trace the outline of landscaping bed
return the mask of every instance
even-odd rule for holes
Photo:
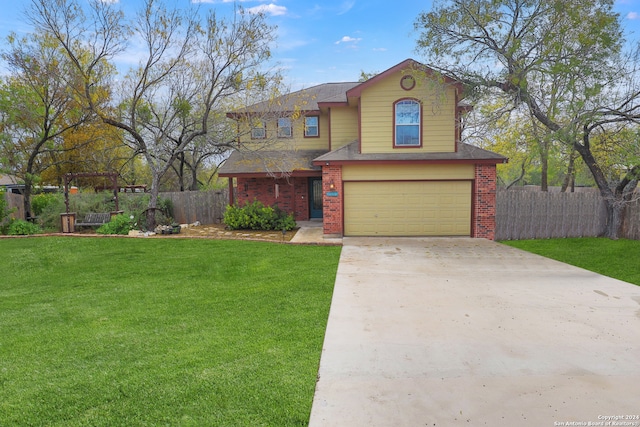
[[[161,237],[179,237],[202,238],[225,239],[256,240],[280,242],[283,241],[290,241],[299,229],[288,231],[284,234],[280,231],[267,231],[245,230],[228,230],[224,224],[213,224],[211,225],[203,225],[182,227],[179,234],[165,235],[155,235]]]

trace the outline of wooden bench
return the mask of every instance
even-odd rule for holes
[[[111,214],[107,212],[108,213],[87,213],[83,220],[83,221],[74,223],[77,226],[100,226],[111,221]]]

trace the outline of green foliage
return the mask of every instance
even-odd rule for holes
[[[260,242],[172,239],[37,238],[0,240],[0,336],[2,340],[0,347],[0,423],[4,426],[305,426],[308,422],[340,248],[324,246],[295,246]]]
[[[8,203],[5,197],[5,192],[0,190],[0,234],[7,234],[8,227],[10,223],[10,215],[13,210],[8,208]]]
[[[134,229],[134,224],[133,220],[134,216],[129,214],[120,214],[113,217],[110,222],[104,224],[97,229],[96,233],[100,234],[111,235],[127,235],[130,230]]]
[[[57,202],[59,195],[52,193],[41,193],[31,197],[31,203],[32,213],[34,216],[38,216],[42,214],[46,207]]]
[[[170,219],[173,215],[173,203],[171,199],[159,197],[157,203],[157,207]]]
[[[291,230],[297,226],[292,214],[288,214],[280,209],[278,206],[265,206],[260,202],[256,200],[251,203],[245,203],[244,207],[234,206],[228,206],[225,213],[223,221],[228,228],[235,230],[239,229],[262,230]]]
[[[38,234],[42,232],[42,229],[36,224],[19,219],[15,219],[10,222],[8,228],[7,234],[12,235],[27,235]]]
[[[60,216],[61,213],[66,212],[64,200],[64,195],[60,193],[52,194],[50,198],[49,197],[46,203],[35,202],[40,203],[39,207],[41,210],[38,215],[38,222],[43,229],[47,231],[59,231],[61,225]],[[37,196],[32,199],[32,208],[33,206],[33,202]]]
[[[75,212],[79,221],[89,212],[111,212],[115,210],[115,203],[111,192],[94,193],[90,191],[78,194],[70,195],[69,199],[70,207],[70,212]],[[60,227],[60,214],[66,212],[66,208],[63,194],[58,193],[54,194],[47,194],[45,198],[46,202],[40,201],[35,202],[38,206],[42,205],[42,210],[38,215],[39,223],[44,230],[58,231]],[[118,196],[119,200],[119,210],[127,212],[126,217],[134,216],[133,227],[139,229],[144,229],[145,219],[143,214],[149,202],[149,194],[120,193]],[[171,223],[172,203],[170,199],[159,198],[158,205],[165,213],[157,214],[158,223]],[[34,201],[40,196],[34,196]]]

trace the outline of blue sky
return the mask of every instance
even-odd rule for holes
[[[370,72],[383,71],[408,58],[421,59],[419,54],[415,52],[417,34],[413,29],[413,22],[420,12],[429,10],[432,3],[428,0],[260,0],[245,0],[237,2],[249,11],[260,10],[267,14],[269,23],[277,26],[277,42],[273,49],[274,60],[281,66],[292,89],[296,89],[326,82],[357,81],[361,71]],[[30,30],[21,20],[21,10],[29,4],[29,0],[0,0],[1,11],[0,16],[0,38],[4,38],[10,31],[22,32]],[[631,37],[640,38],[640,0],[616,0],[615,9],[623,18],[623,24],[629,31],[636,32]],[[233,0],[199,0],[199,7],[204,10],[215,8],[220,15],[227,16],[233,13]],[[127,9],[134,8],[141,0],[105,0],[119,3]],[[190,0],[173,0],[179,5],[188,5]]]

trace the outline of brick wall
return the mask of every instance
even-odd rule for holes
[[[475,188],[473,212],[474,223],[473,228],[472,237],[495,240],[496,218],[496,165],[487,165],[479,164],[475,166]]]
[[[322,170],[323,188],[323,231],[325,235],[343,235],[343,210],[342,201],[343,197],[342,178],[342,170],[341,166],[323,166]],[[338,191],[338,197],[333,197],[327,196],[327,192]],[[333,183],[334,189],[330,188]]]
[[[277,204],[279,208],[288,213],[293,213],[296,221],[304,221],[309,220],[308,183],[307,178],[295,178],[291,177],[287,179],[263,178],[245,178],[239,177],[237,180],[237,190],[236,203],[241,206],[248,202],[259,201],[266,205],[271,206]]]

